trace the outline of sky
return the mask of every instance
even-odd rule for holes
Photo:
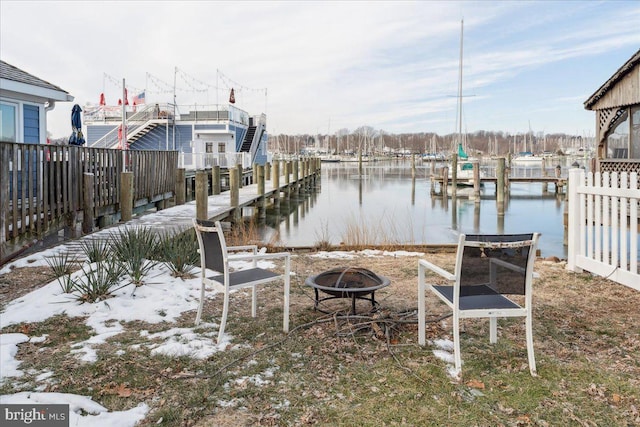
[[[190,328],[178,328],[175,324],[184,312],[191,312],[195,316],[200,290],[199,268],[194,267],[195,278],[185,280],[174,278],[166,266],[160,263],[152,268],[144,279],[145,284],[137,288],[124,277],[116,288],[122,286],[108,301],[80,304],[69,294],[63,293],[57,279],[7,304],[0,315],[0,329],[22,323],[37,323],[61,314],[85,323],[91,332],[87,340],[72,343],[72,356],[80,363],[95,363],[98,359],[96,347],[124,332],[127,322],[140,321],[163,326],[163,331],[152,333],[143,329],[138,332],[144,344],[121,345],[121,352],[148,352],[152,355],[205,359],[220,351],[233,351],[235,344],[245,346],[251,343],[234,343],[233,331],[226,330],[221,342],[217,344],[218,324],[205,322]],[[67,393],[45,392],[47,387],[55,384],[56,372],[47,369],[42,372],[26,371],[17,355],[20,345],[28,342],[36,346],[48,347],[47,335],[29,335],[22,333],[0,333],[0,383],[9,382],[22,391],[14,394],[0,395],[0,404],[70,404],[70,425],[90,427],[132,427],[152,410],[146,402],[134,402],[129,410],[113,411],[86,396]],[[14,268],[47,266],[46,258],[70,251],[65,244],[17,260],[0,268],[0,276]],[[430,342],[435,356],[444,361],[443,368],[454,379],[459,375],[454,366],[452,341],[445,338]],[[418,256],[425,254],[405,251],[389,252],[367,250],[360,252],[319,252],[311,256],[326,258],[349,259],[359,256]],[[260,373],[249,377],[242,375],[232,380],[239,384],[249,382],[257,386],[269,384],[277,366],[270,366]],[[84,272],[94,267],[85,261],[81,269],[71,275],[74,280],[83,280]],[[231,397],[229,401],[218,401],[219,406],[242,406],[241,399]],[[234,269],[250,268],[253,264],[243,261],[234,261],[229,264]],[[274,264],[268,261],[259,261],[258,266],[262,268],[273,268]],[[217,295],[217,290],[207,289],[205,298],[210,299]],[[111,229],[100,233],[115,232]]]
[[[333,134],[340,130],[367,126],[389,133],[435,132],[441,135],[456,132],[461,25],[464,19],[463,88],[463,125],[465,132],[486,131],[565,133],[589,136],[595,135],[595,113],[585,110],[583,103],[640,48],[640,2],[634,1],[324,1],[240,1],[29,1],[1,0],[0,5],[0,59],[68,91],[79,105],[97,104],[103,92],[109,105],[117,104],[124,78],[131,96],[144,90],[148,102],[171,102],[175,93],[178,106],[225,104],[233,86],[238,107],[254,115],[265,113],[270,134]],[[54,139],[71,134],[70,113],[73,103],[59,103],[48,116],[48,129]]]

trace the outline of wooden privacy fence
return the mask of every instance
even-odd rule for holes
[[[0,262],[9,251],[8,245],[18,245],[27,238],[38,237],[58,229],[63,225],[74,225],[78,214],[89,208],[94,212],[84,212],[90,218],[98,218],[119,213],[121,198],[121,173],[125,171],[132,172],[134,180],[133,206],[142,206],[172,197],[176,188],[177,152],[157,151],[126,151],[80,147],[0,142]],[[86,182],[93,182],[92,192],[85,188],[85,177],[91,177]],[[92,200],[85,200],[86,194],[93,194]]]
[[[574,271],[586,270],[640,291],[640,273],[638,269],[638,214],[640,194],[637,172],[629,173],[623,172],[587,173],[581,169],[573,169],[569,171],[568,194],[568,256],[567,269]]]

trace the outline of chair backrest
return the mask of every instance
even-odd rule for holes
[[[194,225],[196,230],[201,254],[201,264],[208,269],[222,273],[225,271],[227,250],[224,236],[221,225],[219,221],[212,221],[197,219],[193,219]],[[204,268],[201,270],[204,272]]]
[[[495,292],[502,294],[513,294],[524,295],[529,293],[532,279],[534,259],[539,233],[531,233],[529,234],[488,235],[469,234],[460,236],[456,269],[456,274],[459,278],[461,296],[485,294]]]

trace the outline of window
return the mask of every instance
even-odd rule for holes
[[[640,159],[640,106],[631,108],[631,136],[630,153],[629,158]]]
[[[625,110],[623,114],[618,119],[614,127],[607,135],[607,157],[617,159],[640,159],[640,107],[636,106]]]
[[[206,142],[205,149],[206,153],[213,153],[213,143],[208,142],[207,144]]]
[[[0,141],[17,142],[17,105],[4,102],[0,102]]]
[[[607,158],[628,158],[629,138],[629,115],[627,109],[619,118],[614,128],[608,133],[607,140]]]
[[[226,151],[226,143],[220,142],[222,143],[218,143],[218,152],[221,153],[225,153]]]

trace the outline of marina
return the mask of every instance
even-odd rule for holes
[[[516,233],[534,230],[542,233],[540,248],[543,256],[565,256],[564,233],[565,195],[541,194],[539,183],[513,181],[505,203],[504,215],[499,215],[494,194],[496,185],[489,181],[484,187],[482,196],[478,202],[461,197],[454,199],[431,194],[432,187],[437,184],[430,179],[431,173],[429,164],[417,164],[413,175],[410,160],[394,160],[363,165],[361,175],[358,165],[349,163],[322,164],[320,186],[310,198],[298,204],[292,198],[290,206],[281,206],[280,211],[268,210],[263,236],[264,241],[277,240],[288,246],[313,246],[324,240],[334,245],[364,243],[379,244],[454,244],[459,233]],[[520,171],[533,175],[534,171]]]

